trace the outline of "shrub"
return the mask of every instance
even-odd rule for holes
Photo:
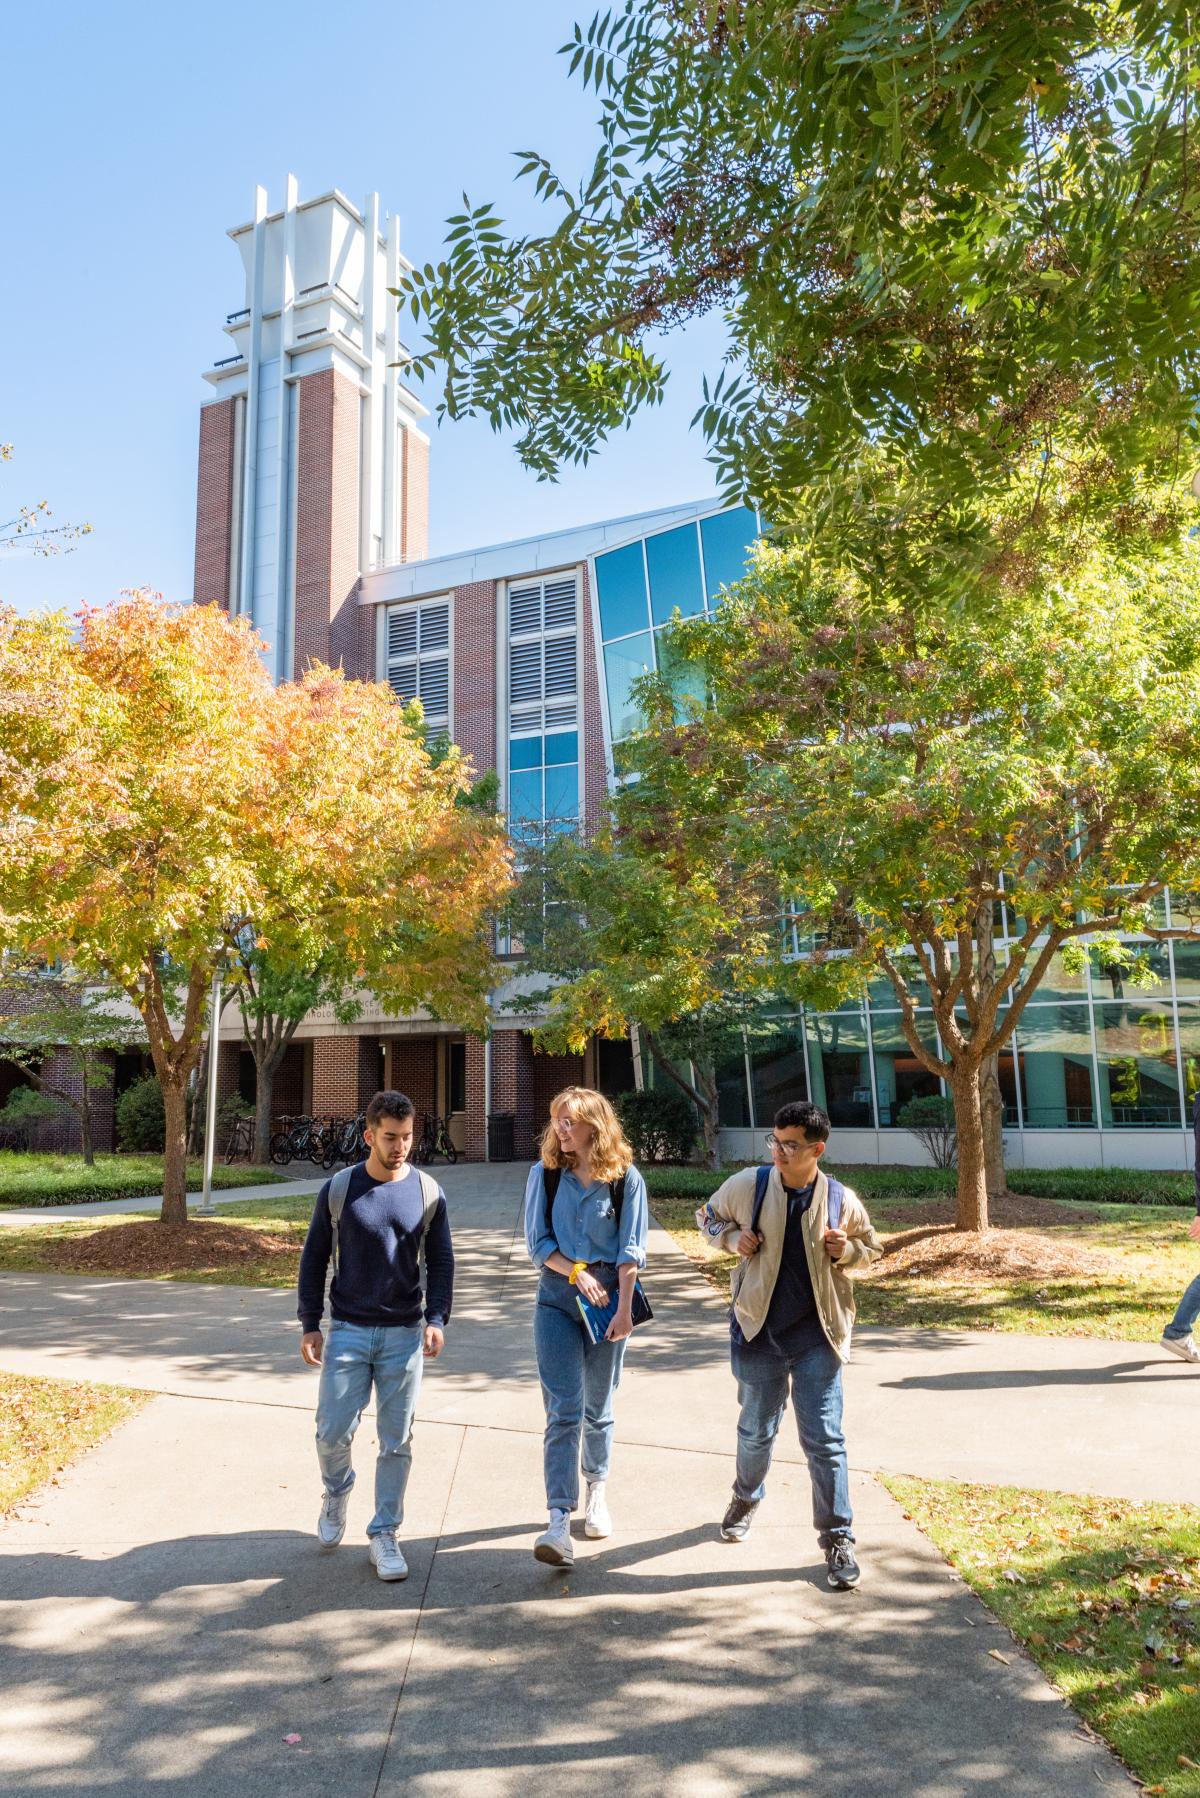
[[[31,1135],[39,1124],[58,1114],[59,1108],[55,1101],[30,1086],[21,1085],[13,1089],[0,1112],[0,1143],[15,1148],[26,1148]]]
[[[165,1140],[165,1115],[161,1087],[156,1077],[148,1075],[133,1082],[117,1099],[114,1108],[117,1143],[121,1150],[129,1152],[162,1152]]]
[[[614,1100],[615,1107],[638,1164],[661,1162],[684,1163],[688,1161],[696,1142],[698,1130],[695,1108],[682,1092],[661,1089],[624,1092]]]
[[[922,1095],[909,1100],[897,1111],[897,1122],[922,1144],[936,1169],[949,1169],[955,1165],[957,1154],[956,1128],[953,1101],[941,1095]]]

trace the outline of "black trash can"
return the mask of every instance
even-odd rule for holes
[[[515,1157],[515,1114],[507,1113],[489,1114],[487,1121],[488,1159],[492,1162],[511,1162]]]

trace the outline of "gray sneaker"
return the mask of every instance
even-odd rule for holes
[[[345,1533],[349,1495],[348,1491],[337,1496],[325,1495],[318,1520],[317,1533],[321,1549],[330,1550],[339,1545]]]
[[[393,1531],[385,1530],[371,1537],[369,1547],[370,1556],[379,1578],[384,1581],[399,1581],[407,1578],[409,1570],[405,1559],[398,1545]]]
[[[760,1501],[742,1500],[734,1494],[725,1512],[720,1529],[722,1539],[729,1542],[745,1540]]]
[[[1164,1335],[1161,1340],[1161,1346],[1170,1353],[1187,1362],[1200,1365],[1200,1351],[1190,1333],[1185,1338],[1172,1338]]]

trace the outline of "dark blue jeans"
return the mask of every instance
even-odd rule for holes
[[[846,1450],[842,1427],[842,1362],[824,1336],[815,1346],[790,1359],[766,1352],[750,1353],[735,1347],[732,1356],[740,1407],[734,1493],[743,1500],[757,1501],[763,1498],[775,1440],[791,1394],[801,1444],[807,1460],[812,1486],[813,1520],[823,1550],[839,1537],[853,1542]]]

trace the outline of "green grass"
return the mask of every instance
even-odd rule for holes
[[[1148,1789],[1169,1798],[1196,1798],[1200,1791],[1200,1509],[885,1475],[883,1483],[1086,1721],[1105,1738]]]
[[[893,1326],[958,1328],[1052,1335],[1084,1335],[1106,1339],[1157,1342],[1186,1285],[1200,1270],[1200,1250],[1186,1235],[1192,1212],[1155,1206],[1106,1206],[1098,1223],[1081,1218],[1079,1206],[1061,1203],[1061,1221],[1038,1227],[1039,1232],[1113,1255],[1121,1265],[1111,1280],[1087,1277],[990,1285],[951,1282],[944,1277],[864,1278],[854,1283],[859,1323]],[[737,1258],[717,1252],[693,1225],[697,1198],[651,1198],[655,1216],[719,1291],[728,1296],[730,1272]],[[872,1219],[881,1236],[911,1228],[919,1203],[895,1198],[871,1205]]]
[[[122,1388],[0,1373],[0,1515],[11,1509],[47,1481],[55,1482],[61,1470],[135,1412],[152,1395]]]
[[[1092,1204],[1122,1204],[1194,1207],[1194,1179],[1192,1173],[1153,1170],[1066,1168],[1062,1169],[1010,1169],[1009,1179],[1013,1190],[1033,1196]],[[832,1160],[826,1165],[870,1205],[901,1198],[926,1199],[947,1196],[955,1191],[955,1173],[931,1168],[838,1164]],[[727,1167],[718,1172],[694,1167],[650,1167],[642,1169],[651,1198],[690,1198],[695,1203],[709,1196],[735,1168]]]
[[[80,1156],[0,1151],[0,1207],[28,1207],[156,1197],[162,1190],[162,1156],[149,1155],[98,1155],[94,1166],[87,1169]],[[277,1182],[293,1177],[274,1168],[217,1163],[213,1170],[213,1187],[222,1190]],[[202,1163],[195,1161],[188,1163],[188,1187],[193,1191],[202,1185]]]

